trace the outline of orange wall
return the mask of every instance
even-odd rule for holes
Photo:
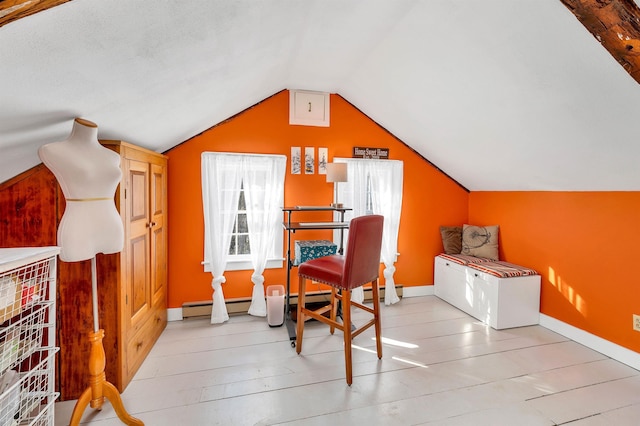
[[[534,268],[542,274],[541,312],[547,315],[634,351],[640,352],[640,334],[632,330],[632,313],[640,314],[640,279],[634,271],[640,257],[638,239],[638,217],[640,210],[640,192],[471,192],[469,207],[469,221],[474,224],[500,224],[500,255],[502,259]]]
[[[211,300],[211,274],[204,272],[200,263],[203,258],[203,226],[200,166],[200,156],[203,151],[248,152],[290,155],[290,147],[328,147],[330,161],[334,156],[351,157],[353,146],[385,147],[390,149],[390,158],[404,161],[404,194],[399,239],[400,256],[396,265],[395,282],[407,286],[433,284],[433,257],[442,250],[438,226],[463,223],[467,219],[468,193],[463,189],[339,96],[331,95],[331,126],[327,128],[289,125],[289,92],[283,91],[267,99],[259,104],[168,151],[169,163],[168,195],[169,203],[169,307],[180,307],[185,302]],[[291,175],[288,163],[285,181],[285,205],[327,205],[332,201],[333,185],[326,183],[324,175]],[[252,288],[250,279],[251,271],[232,271],[225,274],[227,280],[223,287],[225,298],[250,297]],[[286,283],[286,269],[265,270],[265,285]],[[292,239],[332,239],[329,231],[304,231],[293,235]],[[292,273],[292,292],[297,292],[296,269]],[[328,219],[326,212],[320,216],[305,216],[307,220]]]
[[[631,329],[633,313],[640,314],[640,281],[634,268],[640,256],[636,227],[640,205],[640,192],[473,192],[469,194],[337,95],[331,95],[331,127],[327,128],[288,125],[288,92],[283,91],[231,119],[176,147],[169,151],[169,308],[179,307],[185,302],[211,299],[210,274],[204,273],[200,264],[203,254],[203,229],[200,172],[200,153],[205,151],[253,152],[290,155],[290,146],[329,147],[329,156],[351,157],[352,146],[389,147],[391,158],[404,160],[404,198],[399,240],[400,257],[397,263],[396,282],[408,286],[433,284],[433,257],[442,250],[438,227],[442,225],[479,224],[500,224],[500,258],[537,269],[542,275],[541,311],[545,314],[629,349],[640,352],[639,334]],[[332,186],[320,175],[292,175],[287,172],[285,184],[285,203],[289,205],[327,205],[332,199]],[[250,271],[228,272],[224,290],[227,298],[251,297]],[[266,285],[286,282],[284,269],[265,271]],[[293,238],[330,238],[330,234],[315,233],[310,231]],[[293,270],[293,292],[298,287]]]

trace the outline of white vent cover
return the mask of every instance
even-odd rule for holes
[[[293,125],[303,125],[312,126],[329,127],[330,123],[330,98],[329,93],[310,91],[294,90],[290,90],[290,112],[289,123]]]

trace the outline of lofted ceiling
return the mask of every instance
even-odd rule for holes
[[[478,190],[640,190],[640,85],[579,21],[569,6],[575,0],[236,0],[165,1],[137,0],[53,0],[61,5],[9,22],[0,28],[0,183],[38,163],[37,147],[68,137],[74,116],[97,122],[101,139],[121,139],[163,152],[283,89],[317,90],[339,94],[468,189]],[[630,41],[621,50],[633,61],[633,46]]]

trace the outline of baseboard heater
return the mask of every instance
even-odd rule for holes
[[[206,316],[211,316],[212,306],[212,301],[202,301],[200,302],[187,302],[182,305],[182,315],[183,319]],[[251,303],[251,298],[236,298],[226,300],[225,304],[229,315],[240,314],[247,314]],[[306,298],[306,303],[313,303],[328,302],[331,294],[329,289],[324,291],[308,292]],[[372,300],[372,292],[370,288],[365,288],[364,293],[365,302]],[[403,289],[402,285],[396,285],[396,290],[398,297],[402,298],[403,293]],[[292,294],[289,302],[293,305],[297,305],[297,294]],[[380,287],[380,299],[384,302],[385,292],[385,287]]]

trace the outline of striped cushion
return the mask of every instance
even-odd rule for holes
[[[458,264],[463,265],[475,264],[476,263],[491,262],[491,259],[473,256],[460,254],[447,254],[443,253],[438,256],[451,261]]]
[[[493,261],[491,262],[487,262],[472,264],[468,264],[469,267],[489,274],[501,278],[505,278],[525,276],[538,275],[537,271],[517,265],[502,261]]]

